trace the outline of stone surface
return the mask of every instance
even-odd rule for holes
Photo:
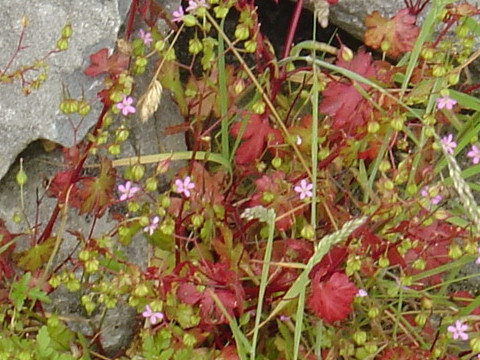
[[[404,1],[400,0],[392,0],[388,1],[380,0],[341,0],[335,5],[330,7],[330,21],[336,25],[359,39],[362,39],[365,29],[364,22],[365,16],[366,16],[374,11],[379,11],[381,15],[388,18],[394,15],[399,10],[406,7]],[[417,24],[420,25],[431,7],[427,6],[420,15]],[[480,0],[469,0],[468,2],[473,5],[478,6],[480,5]]]
[[[0,124],[0,152],[2,156],[0,160],[0,179],[5,174],[17,155],[32,141],[43,138],[70,147],[74,142],[74,134],[71,123],[57,108],[62,95],[62,87],[68,90],[71,96],[79,98],[83,91],[88,101],[94,101],[101,82],[96,79],[87,78],[81,71],[88,65],[88,55],[104,47],[113,48],[121,24],[131,0],[78,0],[74,1],[54,0],[0,0],[0,22],[2,26],[0,30],[0,68],[2,73],[16,48],[21,30],[20,20],[25,14],[29,21],[23,42],[25,49],[20,52],[10,68],[10,70],[22,65],[31,65],[34,60],[42,58],[49,51],[55,48],[63,26],[69,21],[74,31],[67,51],[52,55],[45,61],[48,65],[48,79],[39,90],[34,91],[28,96],[22,95],[21,87],[18,81],[12,84],[0,84],[0,113],[2,117]],[[95,110],[81,124],[75,134],[80,139],[95,121]]]

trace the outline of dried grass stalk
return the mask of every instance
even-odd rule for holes
[[[146,122],[155,112],[158,108],[160,102],[163,89],[161,83],[156,79],[151,82],[147,90],[140,98],[137,104],[137,108],[139,109],[139,117],[142,122]]]

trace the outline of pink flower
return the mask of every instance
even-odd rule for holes
[[[172,20],[174,22],[178,22],[182,21],[183,18],[185,14],[182,6],[180,5],[178,9],[174,11],[173,10],[172,17],[173,15]]]
[[[452,110],[454,105],[458,102],[457,101],[447,96],[442,96],[444,97],[438,98],[436,100],[438,109],[442,109],[445,108],[449,110]]]
[[[132,187],[131,181],[127,181],[124,186],[123,184],[118,185],[118,190],[121,194],[120,199],[120,201],[124,201],[130,199],[134,196],[134,194],[140,190],[139,187],[135,186]]]
[[[117,109],[121,110],[123,115],[126,116],[130,113],[135,113],[136,111],[135,107],[132,106],[133,100],[133,98],[132,97],[128,97],[124,95],[122,101],[116,104]]]
[[[426,186],[421,190],[421,193],[422,197],[429,199],[429,200],[432,205],[436,205],[440,203],[442,199],[442,196],[439,194],[435,195],[432,199],[431,197],[430,199],[429,188],[430,187]]]
[[[140,29],[139,32],[139,38],[143,41],[146,46],[149,46],[153,39],[150,32],[146,32],[142,29]]]
[[[164,314],[161,312],[153,312],[149,305],[147,305],[146,304],[145,309],[142,313],[142,316],[149,319],[151,325],[155,325],[158,322],[162,321],[164,317]]]
[[[447,331],[451,333],[454,340],[456,340],[460,338],[465,341],[468,340],[469,336],[468,335],[465,331],[467,331],[468,327],[468,326],[464,324],[459,320],[455,321],[455,326],[452,325],[448,326]]]
[[[368,295],[367,291],[363,289],[359,289],[356,295],[358,297],[367,297]]]
[[[441,141],[442,146],[444,150],[448,153],[452,155],[454,154],[454,150],[457,145],[455,141],[453,141],[453,136],[452,134],[448,134],[448,135],[442,138]]]
[[[178,178],[175,182],[176,190],[177,193],[182,194],[182,193],[187,197],[191,196],[190,195],[190,190],[194,188],[196,186],[195,185],[191,180],[190,176],[186,176],[183,181],[179,179]]]
[[[187,8],[186,9],[187,12],[190,12],[198,8],[199,7],[208,8],[208,6],[205,1],[206,0],[189,0],[189,4]]]
[[[467,153],[467,157],[473,158],[472,159],[473,164],[478,164],[480,161],[480,147],[479,149],[476,145],[472,145],[472,146],[471,150]]]
[[[313,187],[313,184],[309,183],[308,183],[306,179],[302,179],[300,183],[300,185],[295,186],[294,189],[295,192],[299,193],[300,199],[302,200],[307,197],[312,197],[313,195],[312,191]]]
[[[284,315],[280,315],[279,320],[284,322],[289,320],[291,318],[288,316]]]
[[[159,222],[159,218],[160,217],[156,216],[151,219],[150,220],[150,224],[145,227],[144,227],[143,231],[149,233],[150,236],[153,235],[154,231],[158,228]]]

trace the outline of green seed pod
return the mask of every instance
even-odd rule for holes
[[[382,52],[388,52],[388,51],[391,47],[391,45],[389,41],[385,40],[384,39],[381,43],[381,48]]]
[[[149,192],[153,192],[157,190],[158,184],[156,178],[152,177],[150,177],[146,179],[145,184],[145,190]]]
[[[453,242],[450,246],[449,248],[448,255],[451,259],[455,260],[460,258],[462,255],[462,250],[460,246],[455,242]]]
[[[27,181],[27,176],[21,165],[20,169],[16,175],[16,180],[18,185],[21,186],[25,185],[25,184]]]
[[[85,116],[89,113],[91,109],[90,105],[87,101],[83,100],[79,102],[77,111],[80,116]]]
[[[306,224],[302,229],[300,235],[305,239],[309,240],[313,240],[315,237],[315,232],[313,226],[310,224]]]
[[[121,152],[121,148],[119,144],[113,144],[109,146],[108,147],[108,153],[111,155],[119,155]]]
[[[70,24],[66,24],[62,29],[61,34],[62,38],[68,39],[72,34],[72,28]]]
[[[280,167],[282,164],[282,159],[280,157],[276,156],[276,157],[272,159],[272,166],[276,169],[280,168]]]
[[[193,214],[191,220],[192,224],[195,228],[199,228],[203,224],[204,220],[204,217],[200,214]]]
[[[142,179],[145,173],[145,168],[142,164],[138,163],[132,166],[132,176],[133,180],[138,181]]]
[[[380,124],[379,123],[375,121],[371,121],[370,123],[369,121],[367,128],[369,133],[373,134],[374,133],[378,132],[380,128]]]
[[[424,48],[423,50],[422,48],[421,54],[422,58],[427,61],[432,59],[434,55],[434,50],[431,48]]]
[[[64,51],[68,49],[68,40],[64,38],[62,38],[57,41],[57,49],[61,51]]]
[[[353,335],[353,340],[354,340],[356,344],[360,346],[365,344],[367,337],[367,333],[364,331],[358,330],[360,331],[356,331]]]
[[[445,76],[446,72],[446,70],[444,66],[442,65],[435,65],[432,72],[434,77],[441,77]]]

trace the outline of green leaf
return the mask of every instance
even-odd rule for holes
[[[27,296],[28,285],[31,277],[31,273],[25,273],[22,278],[18,281],[12,284],[11,291],[9,295],[10,300],[12,301],[17,311],[20,311],[23,306],[25,300]]]
[[[49,237],[47,240],[40,244],[38,244],[25,251],[23,251],[15,255],[17,266],[24,270],[31,271],[38,269],[48,262],[54,248],[56,237]]]
[[[49,355],[50,356],[53,351],[51,347],[50,349],[51,339],[46,326],[42,326],[39,331],[36,338],[37,342],[37,346],[38,354],[40,358],[44,358],[46,359]]]

